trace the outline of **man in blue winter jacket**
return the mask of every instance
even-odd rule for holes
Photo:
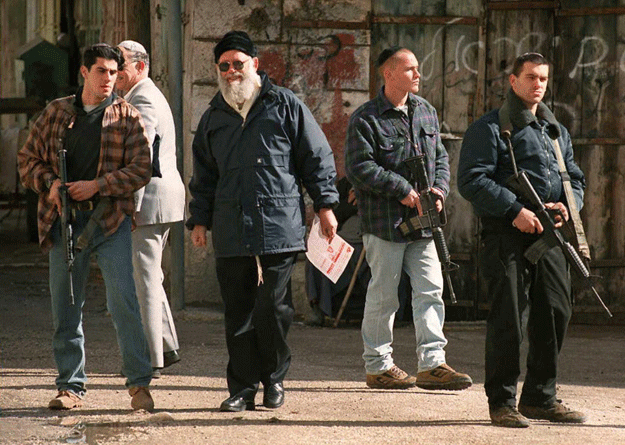
[[[458,187],[462,196],[471,202],[481,224],[480,272],[483,292],[490,297],[491,306],[487,322],[485,357],[485,387],[492,423],[499,426],[521,428],[530,426],[528,418],[564,423],[583,423],[585,418],[584,414],[569,409],[558,400],[556,394],[557,362],[572,311],[569,267],[560,248],[556,246],[545,252],[535,265],[525,258],[525,252],[539,237],[543,228],[531,204],[508,188],[507,182],[514,172],[513,161],[506,139],[511,143],[518,168],[526,172],[532,185],[547,208],[560,210],[566,219],[574,207],[581,209],[583,203],[584,175],[575,163],[570,135],[542,101],[546,91],[549,75],[549,62],[539,53],[527,53],[517,58],[509,78],[511,88],[501,109],[489,112],[470,126],[463,140],[458,169]],[[520,349],[526,323],[529,346],[525,379],[517,411],[516,399],[517,383],[521,372]],[[570,181],[573,202],[567,201],[563,179]],[[559,147],[566,171],[561,174],[557,158]]]
[[[330,240],[336,233],[337,221],[331,209],[340,201],[334,184],[336,173],[332,151],[323,133],[308,109],[290,90],[273,85],[265,73],[258,71],[259,62],[255,45],[244,31],[230,31],[215,46],[214,53],[220,91],[214,97],[199,123],[193,143],[194,171],[189,187],[192,197],[189,207],[191,216],[187,222],[193,244],[198,247],[206,246],[206,231],[211,230],[216,260],[216,271],[225,308],[226,339],[229,356],[227,379],[230,396],[220,406],[221,411],[239,411],[255,409],[255,396],[261,382],[264,390],[263,405],[268,408],[279,408],[284,402],[283,380],[290,365],[291,356],[286,338],[294,313],[287,289],[298,252],[305,251],[305,210],[302,185],[311,197],[324,235]]]

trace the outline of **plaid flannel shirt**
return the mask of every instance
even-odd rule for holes
[[[100,154],[96,179],[99,196],[108,196],[112,198],[112,205],[105,211],[100,224],[106,236],[114,233],[127,215],[131,215],[134,210],[133,192],[147,184],[151,176],[151,162],[147,134],[139,112],[122,98],[116,97],[112,104],[105,109],[102,125]],[[26,143],[18,153],[18,171],[23,185],[39,193],[38,212],[38,228],[40,245],[45,252],[51,248],[50,230],[58,215],[45,184],[46,179],[60,176],[57,154],[63,143],[68,126],[75,119],[76,111],[74,105],[75,95],[51,101],[33,125]]]
[[[377,97],[360,106],[351,116],[348,127],[345,154],[345,166],[347,177],[354,187],[357,196],[360,220],[363,232],[372,234],[384,240],[395,242],[407,242],[397,227],[408,215],[408,208],[400,203],[415,187],[409,180],[411,175],[403,161],[408,158],[419,154],[426,156],[426,165],[430,186],[438,188],[446,197],[449,191],[450,172],[447,153],[441,141],[438,121],[435,109],[423,98],[410,93],[407,103],[412,117],[412,121],[401,111],[396,109],[385,96],[383,87]],[[424,231],[421,236],[432,235]]]

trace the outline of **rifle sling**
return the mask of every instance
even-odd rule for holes
[[[589,248],[582,223],[577,206],[570,179],[562,154],[559,143],[557,138],[553,138],[554,146],[562,180],[565,194],[569,208],[570,217],[573,224],[578,249],[580,253],[586,260],[590,261],[591,257]]]
[[[99,221],[102,217],[110,202],[110,198],[104,196],[98,203],[83,231],[77,240],[75,248],[79,251],[83,250],[88,244]]]
[[[578,249],[582,256],[589,262],[591,258],[588,244],[573,192],[570,180],[570,176],[566,168],[560,147],[557,137],[551,138],[554,144],[554,149],[559,167],[559,171],[563,184],[566,199],[569,206],[569,214],[574,227],[575,239]],[[511,145],[511,137],[505,134],[511,135],[513,128],[510,117],[510,112],[507,100],[499,110],[498,115],[500,122],[500,132],[503,138],[507,138]]]

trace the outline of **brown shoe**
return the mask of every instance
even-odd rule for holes
[[[154,408],[154,402],[150,394],[148,387],[133,387],[129,389],[129,393],[132,397],[131,402],[131,406],[134,410],[138,410],[142,409],[148,411],[152,411]]]
[[[415,386],[416,378],[408,374],[395,365],[381,374],[367,374],[366,383],[369,388],[378,389],[407,389]]]
[[[571,410],[561,403],[561,401],[557,400],[553,404],[546,407],[529,406],[521,404],[518,406],[520,412],[527,417],[532,419],[547,420],[552,422],[567,423],[584,423],[586,419],[585,415],[581,412]]]
[[[516,408],[508,406],[504,406],[496,408],[490,408],[489,412],[492,423],[497,426],[512,428],[526,428],[530,426],[529,420],[520,413]]]
[[[72,392],[67,390],[63,390],[58,392],[57,396],[49,402],[48,408],[58,410],[69,410],[75,408],[81,407],[83,404],[83,399],[79,396]]]
[[[436,368],[418,373],[415,385],[423,389],[436,390],[464,390],[472,385],[472,379],[466,374],[458,373],[445,363]]]

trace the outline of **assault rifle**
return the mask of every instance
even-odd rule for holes
[[[67,186],[68,179],[67,174],[67,150],[62,146],[58,152],[60,177],[61,185],[59,189],[62,207],[61,216],[61,237],[64,243],[65,251],[65,260],[67,264],[67,269],[69,284],[69,290],[72,306],[74,303],[73,277],[72,272],[74,260],[73,225],[72,227],[70,212],[70,198]]]
[[[440,215],[436,208],[436,200],[441,198],[435,193],[430,188],[426,170],[424,156],[415,156],[404,160],[411,173],[413,179],[416,180],[416,186],[419,190],[419,197],[422,207],[423,215],[417,215],[402,222],[399,226],[400,232],[409,239],[411,234],[422,229],[429,228],[432,232],[433,239],[435,244],[438,256],[442,267],[442,271],[448,286],[451,302],[456,305],[457,301],[452,284],[450,273],[460,267],[451,261],[449,252],[442,228],[446,223],[446,218],[444,208]]]
[[[563,213],[558,209],[548,209],[542,201],[531,184],[525,171],[518,171],[510,138],[510,132],[505,130],[501,133],[508,142],[508,148],[510,152],[514,172],[513,176],[508,179],[507,183],[514,192],[518,194],[530,203],[543,228],[543,235],[531,246],[527,249],[524,256],[534,265],[546,251],[556,246],[560,248],[570,266],[581,279],[586,287],[590,288],[601,305],[611,318],[611,312],[605,304],[590,280],[590,273],[577,251],[566,238],[565,233],[566,222]],[[558,222],[562,223],[558,228]]]

